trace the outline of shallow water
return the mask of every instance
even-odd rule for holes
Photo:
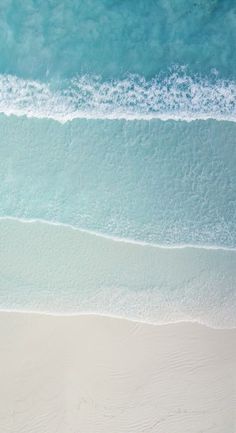
[[[0,121],[0,133],[2,137],[0,145],[0,192],[2,199],[0,205],[0,216],[12,216],[20,218],[33,218],[63,223],[109,235],[164,245],[183,245],[188,244],[232,248],[236,247],[236,203],[235,176],[236,154],[236,124],[231,122],[199,121],[188,123],[184,122],[138,121],[78,120],[61,125],[54,121],[1,116]]]
[[[0,287],[1,307],[6,310],[40,311],[57,314],[93,313],[123,317],[158,324],[187,320],[200,322],[210,326],[230,328],[236,326],[235,311],[236,294],[235,289],[236,269],[235,265],[236,251],[195,248],[163,248],[118,241],[68,227],[38,222],[29,223],[3,218],[0,222],[0,260],[2,264],[0,272]]]

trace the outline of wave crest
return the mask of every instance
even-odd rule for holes
[[[10,75],[0,75],[0,112],[9,115],[25,115],[29,117],[44,118],[50,118],[63,122],[77,118],[112,119],[149,119],[156,118],[164,120],[182,120],[189,121],[199,119],[236,120],[236,83],[232,81],[219,79],[215,75],[211,80],[197,76],[192,77],[182,72],[176,71],[167,76],[159,76],[149,81],[142,77],[135,75],[130,75],[121,80],[102,81],[101,77],[93,76],[79,76],[63,82],[46,83],[30,80],[26,80]]]

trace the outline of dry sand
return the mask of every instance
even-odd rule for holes
[[[32,314],[1,312],[0,317],[0,433],[209,433],[236,433],[236,330],[221,330],[211,329],[197,324],[185,323],[157,326],[98,316],[51,316]]]

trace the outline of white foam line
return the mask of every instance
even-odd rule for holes
[[[196,114],[183,112],[175,113],[154,113],[150,114],[134,113],[110,113],[89,112],[83,111],[73,114],[60,116],[55,114],[43,113],[34,113],[32,112],[28,113],[24,111],[7,109],[3,110],[0,109],[0,113],[8,117],[24,117],[28,119],[53,120],[61,124],[65,124],[77,120],[105,120],[112,121],[117,120],[128,121],[145,121],[160,120],[165,122],[172,121],[177,122],[179,121],[189,123],[197,121],[206,121],[210,120],[220,122],[229,122],[236,123],[236,116],[232,115],[227,115],[207,113],[198,113]]]
[[[74,317],[82,317],[87,316],[108,318],[121,320],[153,326],[165,326],[179,324],[187,324],[187,323],[200,325],[210,329],[219,330],[231,330],[236,329],[236,326],[228,327],[214,326],[207,322],[199,319],[193,319],[191,318],[178,320],[164,321],[153,321],[146,319],[147,320],[126,316],[109,314],[90,311],[78,312],[70,312],[72,313],[64,312],[54,312],[46,310],[28,310],[13,308],[0,308],[0,313],[13,314],[19,314],[33,315],[55,317],[63,317],[67,318]]]
[[[6,221],[10,220],[15,221],[26,224],[43,224],[51,226],[62,227],[91,235],[112,241],[121,243],[125,243],[139,246],[155,248],[162,249],[193,249],[216,250],[230,251],[234,252],[236,251],[236,247],[229,247],[214,245],[188,244],[178,244],[174,245],[151,243],[151,242],[135,240],[128,238],[123,238],[110,235],[94,231],[76,227],[70,224],[54,221],[50,221],[42,219],[34,218],[25,218],[9,216],[1,216],[0,221]]]
[[[160,75],[148,81],[143,77],[136,75],[130,75],[119,80],[111,80],[104,83],[101,77],[91,76],[79,76],[63,82],[47,83],[31,80],[26,80],[10,75],[0,75],[0,112],[6,115],[25,116],[31,118],[51,119],[64,123],[75,119],[138,120],[148,120],[157,119],[165,121],[169,120],[190,122],[196,120],[211,120],[236,122],[236,85],[234,81],[218,79],[211,76],[210,80],[204,77],[187,75],[182,69],[177,69],[165,77]]]

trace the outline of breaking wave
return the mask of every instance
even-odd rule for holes
[[[54,81],[47,83],[31,80],[26,80],[10,75],[0,75],[0,112],[9,115],[25,116],[40,118],[50,118],[62,122],[78,118],[109,119],[140,119],[185,120],[185,121],[210,119],[236,121],[236,85],[234,81],[218,79],[216,74],[209,79],[197,75],[193,76],[187,75],[183,69],[179,69],[168,76],[159,75],[151,81],[137,75],[130,75],[120,80],[102,81],[101,77],[95,76],[78,76],[72,79],[58,82]]]

